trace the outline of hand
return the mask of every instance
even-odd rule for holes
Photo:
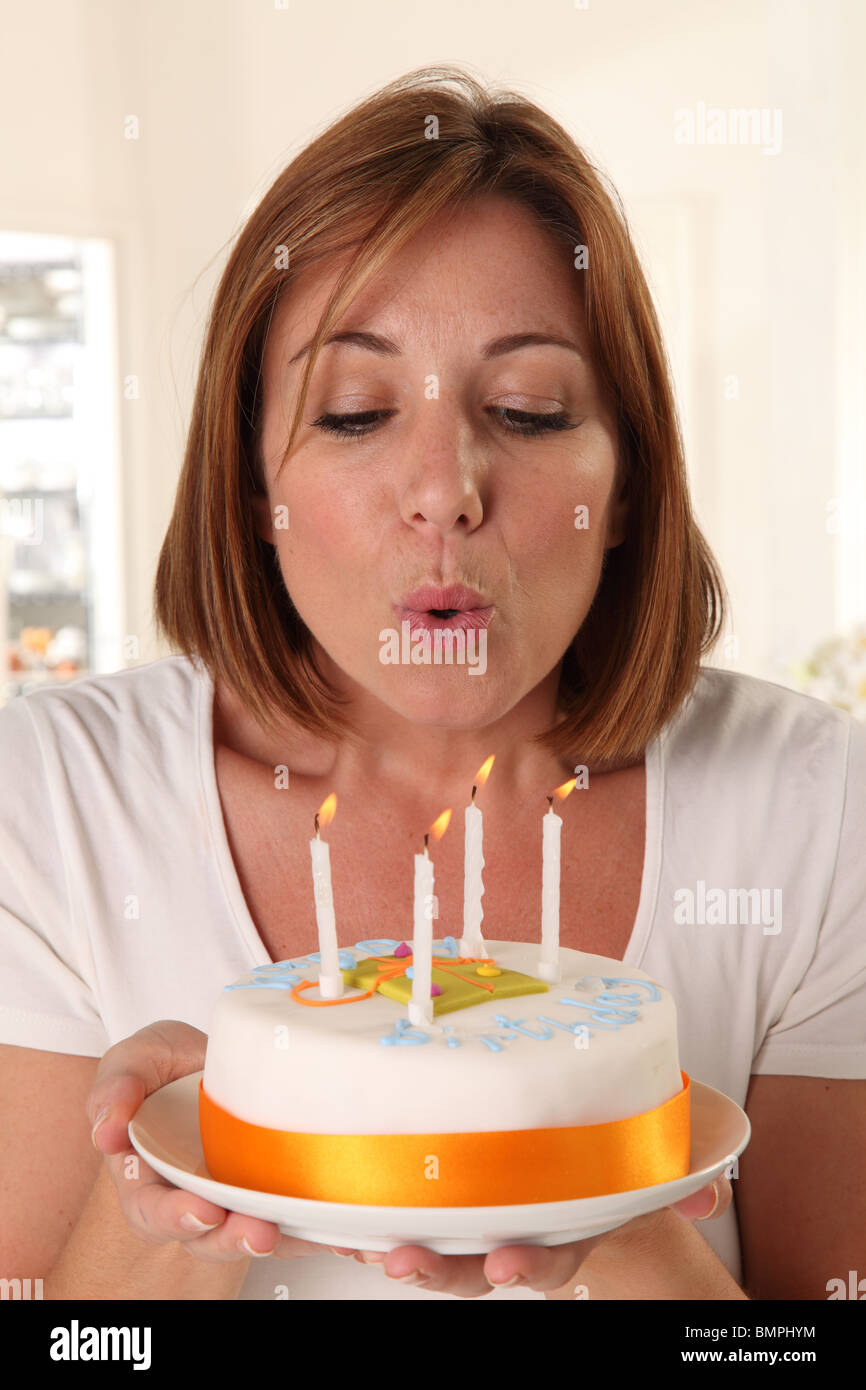
[[[494,1287],[508,1287],[519,1284],[541,1292],[559,1289],[570,1281],[593,1250],[603,1246],[628,1251],[629,1243],[650,1239],[672,1210],[687,1220],[717,1219],[731,1205],[732,1189],[729,1180],[722,1175],[712,1184],[667,1208],[637,1217],[611,1231],[573,1243],[549,1247],[512,1245],[501,1247],[485,1256],[444,1256],[417,1245],[399,1247],[386,1253],[331,1247],[336,1255],[353,1256],[362,1263],[381,1264],[386,1275],[434,1291],[442,1291],[465,1297],[478,1297],[492,1292]]]
[[[220,1262],[270,1254],[286,1258],[322,1252],[321,1246],[283,1236],[277,1224],[228,1211],[202,1198],[173,1186],[154,1171],[129,1145],[127,1125],[145,1099],[165,1084],[203,1068],[207,1038],[202,1031],[177,1021],[162,1021],[144,1028],[110,1048],[101,1060],[86,1105],[95,1145],[106,1157],[106,1163],[116,1187],[123,1216],[134,1233],[149,1244],[182,1242],[188,1253],[203,1260]]]

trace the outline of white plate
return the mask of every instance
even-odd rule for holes
[[[150,1166],[170,1183],[233,1211],[276,1223],[284,1234],[311,1242],[357,1249],[388,1251],[404,1244],[418,1244],[441,1254],[486,1253],[505,1244],[553,1245],[571,1242],[610,1230],[639,1215],[657,1210],[692,1194],[724,1172],[750,1140],[750,1124],[744,1112],[729,1097],[702,1083],[691,1080],[691,1166],[688,1176],[669,1182],[606,1196],[559,1202],[485,1207],[419,1208],[342,1204],[281,1196],[219,1183],[209,1175],[204,1160],[198,1123],[198,1088],[201,1070],[165,1086],[146,1099],[128,1126],[131,1143]]]

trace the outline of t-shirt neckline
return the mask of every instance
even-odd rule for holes
[[[198,780],[205,807],[209,834],[224,898],[230,910],[239,935],[249,955],[251,965],[273,963],[249,910],[231,850],[218,790],[213,739],[213,707],[215,688],[211,673],[194,665],[198,681],[195,739]],[[640,967],[651,936],[661,875],[665,785],[667,768],[666,745],[670,722],[647,745],[645,753],[646,776],[644,857],[638,909],[621,963]]]

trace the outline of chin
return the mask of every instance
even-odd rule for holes
[[[468,676],[466,672],[460,672],[456,680],[443,681],[434,687],[413,686],[407,682],[400,691],[381,692],[380,698],[396,713],[411,723],[458,729],[483,728],[499,719],[511,707],[506,694],[493,690],[485,676]]]

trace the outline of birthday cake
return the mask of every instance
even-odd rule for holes
[[[641,970],[609,958],[560,948],[558,982],[540,978],[538,943],[484,941],[485,955],[462,955],[454,937],[433,943],[431,1016],[419,1026],[410,1017],[413,971],[412,946],[398,940],[363,941],[338,953],[344,988],[339,998],[326,998],[318,987],[319,953],[257,967],[225,989],[213,1011],[198,1102],[205,1163],[214,1179],[236,1186],[322,1201],[383,1206],[483,1206],[568,1200],[620,1192],[672,1180],[689,1172],[689,1078],[679,1067],[675,1005],[671,995]]]

